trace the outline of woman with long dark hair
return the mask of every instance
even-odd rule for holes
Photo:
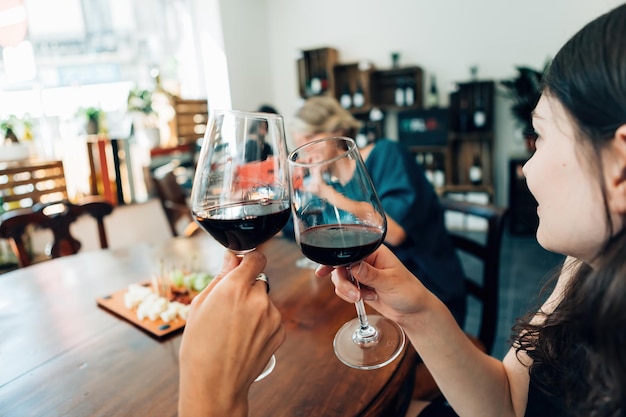
[[[411,416],[440,416],[549,417],[626,417],[626,3],[586,25],[555,56],[545,76],[542,96],[533,114],[533,125],[537,135],[537,150],[524,167],[528,186],[538,202],[538,242],[548,250],[567,255],[550,296],[537,310],[520,319],[515,326],[512,347],[502,361],[482,353],[471,343],[444,304],[432,293],[383,245],[365,260],[351,267],[354,277],[364,285],[359,294],[342,269],[322,266],[315,273],[320,277],[331,275],[338,294],[350,303],[361,297],[380,313],[400,324],[434,377],[452,408],[445,409],[442,403],[412,403]],[[237,278],[215,282],[194,302],[181,347],[181,372],[180,415],[247,415],[247,390],[260,370],[253,366],[264,361],[227,362],[229,372],[225,374],[206,350],[207,346],[250,352],[250,356],[267,360],[285,336],[278,313],[254,278],[264,265],[261,253],[253,253],[240,260],[231,259],[224,273]],[[230,333],[206,335],[203,318],[219,313]],[[245,303],[246,308],[229,307],[229,291],[244,291],[259,304]],[[261,326],[265,344],[231,336],[245,333],[245,326]],[[211,392],[212,383],[222,388]],[[241,332],[231,331],[238,325]]]

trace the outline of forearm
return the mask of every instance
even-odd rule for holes
[[[405,241],[407,236],[405,231],[403,227],[398,223],[390,216],[386,214],[387,222],[387,231],[385,239],[385,242],[393,246],[399,246]]]
[[[461,417],[480,416],[506,417],[515,415],[507,374],[502,362],[485,354],[475,347],[464,332],[460,329],[447,309],[435,296],[429,296],[424,309],[418,313],[398,320],[448,401]]]
[[[371,203],[363,201],[355,201],[338,192],[331,187],[327,187],[325,191],[321,195],[328,200],[329,203],[339,209],[350,213],[360,219],[369,219],[372,215],[379,216],[378,212],[375,211]]]

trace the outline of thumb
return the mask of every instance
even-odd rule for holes
[[[387,246],[381,245],[375,252],[365,258],[362,262],[352,265],[351,269],[354,277],[356,279],[361,283],[375,289],[383,287],[388,280],[384,279],[385,271],[392,269],[400,262]]]

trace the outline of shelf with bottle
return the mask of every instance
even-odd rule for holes
[[[417,66],[410,66],[383,70],[375,70],[372,74],[372,104],[383,108],[400,110],[414,108],[423,108],[423,70]]]
[[[452,177],[452,183],[470,189],[486,189],[491,190],[493,187],[493,174],[492,145],[492,141],[475,141],[458,140],[450,142],[449,146],[453,163],[452,162],[453,169],[451,173]]]
[[[428,108],[398,111],[398,137],[424,166],[427,176],[431,179],[436,190],[441,194],[452,192],[468,193],[475,192],[484,193],[493,200],[493,153],[494,133],[492,128],[493,114],[492,104],[493,99],[489,81],[467,89],[463,85],[460,89],[460,96],[467,100],[466,116],[474,118],[474,113],[479,113],[475,121],[466,129],[459,129],[463,122],[458,118],[465,113],[460,110],[459,92],[455,92],[450,102],[450,108],[441,108],[436,105],[435,98],[429,99],[427,94]],[[433,175],[434,170],[429,168],[432,158],[427,156],[431,153],[445,155],[445,163],[443,167],[444,179],[443,183]],[[479,97],[475,100],[484,105],[470,104],[469,97]],[[435,80],[431,76],[431,87]]]
[[[337,64],[338,58],[338,51],[330,47],[320,48],[302,51],[302,56],[298,59],[297,64],[299,87],[299,93],[302,98],[306,98],[318,95],[333,95],[335,90],[335,85],[333,73],[333,67]]]
[[[415,157],[416,161],[422,168],[427,179],[433,186],[437,192],[441,193],[448,186],[450,181],[451,163],[449,150],[447,146],[409,146],[408,149]]]
[[[371,93],[371,74],[374,70],[373,64],[364,61],[358,63],[340,64],[336,64],[333,68],[334,87],[335,85],[334,95],[343,107],[354,113],[359,114],[368,112],[372,108]]]
[[[493,132],[494,110],[494,96],[495,82],[490,81],[475,81],[464,83],[458,83],[458,89],[450,94],[451,126],[451,130],[460,135],[469,134],[475,134],[481,132]]]

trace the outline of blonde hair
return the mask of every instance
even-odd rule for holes
[[[296,112],[292,125],[293,130],[298,133],[304,134],[335,133],[354,138],[361,126],[361,122],[355,119],[350,112],[343,108],[336,99],[328,96],[318,96],[307,99],[304,103]]]

